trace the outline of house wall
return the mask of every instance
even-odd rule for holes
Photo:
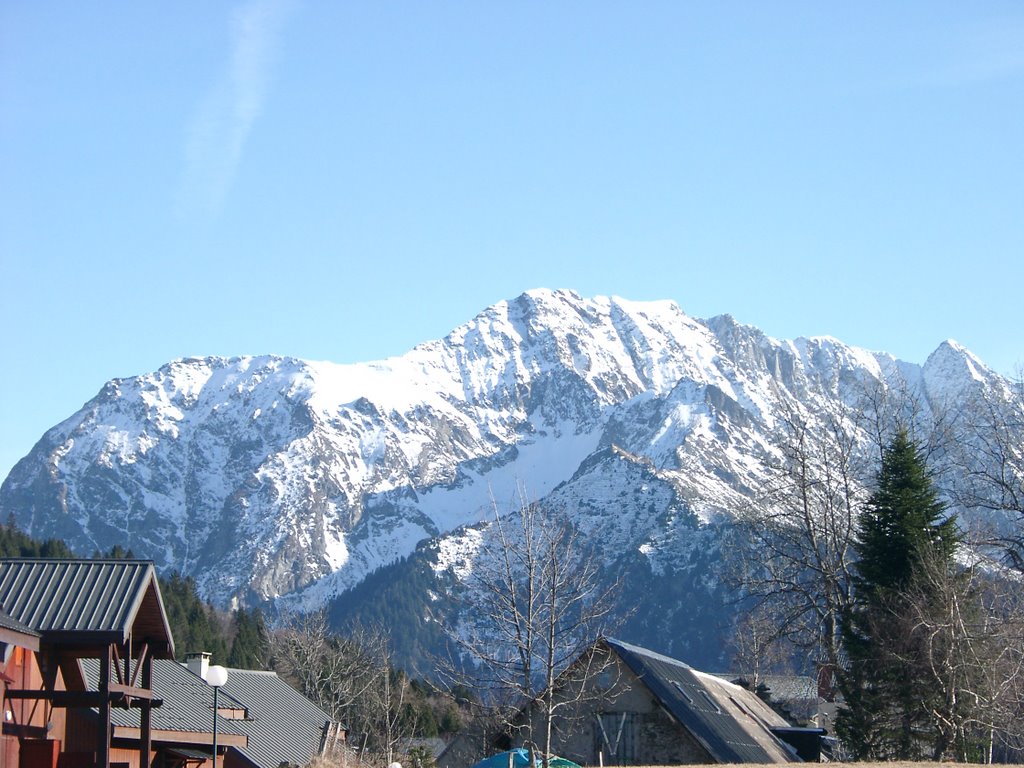
[[[582,683],[569,683],[562,688],[561,700],[574,702],[562,710],[565,714],[556,718],[552,741],[552,751],[556,754],[584,765],[660,765],[714,763],[708,752],[673,718],[655,701],[648,689],[614,654],[596,674],[589,675]],[[533,712],[532,721],[534,740],[540,749],[544,743],[544,718],[540,712]],[[599,722],[604,724],[603,732]]]
[[[442,753],[438,756],[437,763],[438,768],[468,768],[480,760],[505,748],[505,745],[499,746],[496,742],[501,739],[503,732],[493,723],[485,725],[477,721],[472,721],[465,726]]]
[[[45,729],[52,713],[54,721],[47,735],[48,739],[62,739],[64,731],[64,721],[63,712],[51,708],[48,703],[42,700],[24,699],[20,700],[4,699],[2,721],[4,728],[0,753],[0,764],[5,768],[13,768],[20,765],[20,754],[19,741],[16,734],[5,732],[17,726],[27,726],[35,728]],[[42,676],[36,653],[21,647],[16,646],[10,649],[10,656],[6,665],[0,671],[14,681],[6,685],[7,689],[39,690],[43,687]]]
[[[127,768],[139,768],[140,762],[140,754],[138,749],[131,749],[112,746],[110,752],[110,762],[123,765]]]

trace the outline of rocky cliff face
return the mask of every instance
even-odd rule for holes
[[[954,342],[944,342],[922,366],[847,346],[829,337],[778,341],[725,315],[704,322],[688,317],[672,302],[640,303],[614,298],[586,299],[567,291],[533,291],[489,308],[442,340],[422,344],[400,358],[347,366],[277,357],[183,359],[144,376],[111,381],[83,409],[49,431],[0,488],[0,514],[10,515],[34,536],[62,536],[78,551],[105,550],[116,544],[196,577],[204,594],[219,603],[279,600],[303,607],[319,606],[430,539],[437,572],[472,563],[464,527],[488,518],[492,507],[514,504],[518,489],[570,512],[582,529],[599,538],[610,565],[628,561],[654,579],[692,561],[700,569],[716,546],[707,533],[739,510],[763,503],[766,467],[782,460],[781,426],[796,415],[817,429],[833,418],[846,419],[866,454],[873,438],[866,408],[903,408],[909,392],[920,408],[903,416],[926,426],[950,407],[1007,383]],[[713,591],[712,579],[694,572],[691,581]]]

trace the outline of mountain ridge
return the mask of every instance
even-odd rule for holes
[[[181,358],[149,374],[109,381],[83,408],[48,431],[0,487],[0,510],[35,536],[59,536],[85,551],[125,543],[162,566],[195,576],[204,596],[222,604],[271,602],[304,609],[322,606],[383,566],[412,555],[422,543],[454,536],[512,504],[524,485],[531,498],[573,507],[590,528],[614,527],[616,543],[647,562],[655,576],[675,552],[690,552],[686,537],[757,502],[767,466],[779,452],[776,433],[789,414],[819,422],[827,412],[855,408],[866,393],[916,392],[933,412],[1004,381],[961,345],[944,340],[922,365],[853,347],[827,336],[777,340],[724,314],[703,321],[688,317],[673,301],[643,302],[538,289],[489,307],[442,339],[421,343],[404,355],[366,363],[342,364],[278,356]],[[619,498],[633,525],[615,527],[610,511]]]

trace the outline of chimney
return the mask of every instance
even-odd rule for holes
[[[836,689],[834,675],[835,670],[832,664],[823,664],[819,667],[817,679],[818,697],[828,702],[833,702],[835,699]]]
[[[211,653],[207,652],[194,652],[186,655],[186,665],[189,670],[201,678],[205,681],[207,676]]]

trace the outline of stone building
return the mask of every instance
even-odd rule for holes
[[[750,691],[721,678],[696,670],[680,661],[607,637],[596,642],[558,680],[555,696],[564,703],[553,725],[552,752],[582,765],[671,765],[728,763],[781,763],[802,761],[793,744],[799,744],[805,758],[818,759],[812,745],[822,730],[794,728]],[[440,768],[466,768],[487,753],[522,745],[530,732],[538,750],[543,744],[544,717],[539,707],[532,703],[523,706],[509,729],[491,739],[469,733],[455,741],[438,760]]]

